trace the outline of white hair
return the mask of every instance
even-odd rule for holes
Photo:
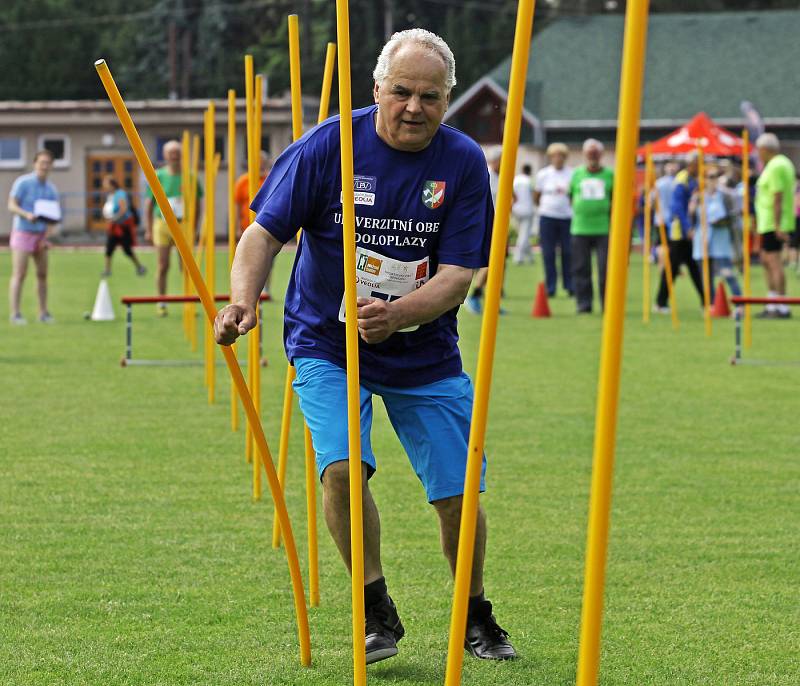
[[[604,151],[604,145],[598,139],[590,138],[585,140],[582,146],[583,153],[587,151],[591,148],[595,148],[602,152]]]
[[[778,137],[773,133],[766,132],[762,134],[756,139],[756,148],[763,148],[770,151],[779,152],[780,148],[780,143]]]
[[[415,28],[394,33],[382,48],[373,72],[374,81],[380,85],[388,75],[391,64],[391,60],[401,46],[405,44],[415,44],[421,46],[442,59],[446,68],[445,87],[448,93],[456,85],[455,68],[455,60],[452,52],[448,45],[440,36],[421,28]]]

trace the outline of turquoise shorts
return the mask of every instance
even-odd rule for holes
[[[423,485],[429,502],[463,494],[473,395],[472,383],[463,371],[460,375],[417,387],[393,387],[362,381],[360,389],[362,462],[367,465],[369,477],[376,471],[376,462],[370,440],[373,393],[382,397],[391,423],[408,456],[414,470]],[[297,374],[294,383],[301,409],[311,432],[320,477],[331,463],[348,459],[346,371],[328,361],[314,358],[296,358],[294,364]],[[485,491],[486,460],[484,455],[480,491]]]

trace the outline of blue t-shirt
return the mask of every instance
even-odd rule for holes
[[[124,214],[115,220],[116,222],[121,223],[127,220],[131,216],[130,199],[127,192],[122,189],[116,189],[111,196],[113,214],[116,216],[120,210],[122,202],[127,203],[127,208]]]
[[[48,180],[40,181],[34,172],[18,177],[13,184],[8,197],[15,199],[22,209],[28,212],[33,212],[36,200],[59,200],[58,192],[54,184]],[[12,229],[19,231],[41,233],[46,230],[47,224],[43,221],[37,221],[31,222],[24,218],[15,214],[13,218]]]
[[[427,148],[419,152],[396,151],[379,138],[375,130],[376,105],[353,111],[357,270],[359,295],[393,300],[421,286],[435,273],[439,263],[472,268],[487,266],[493,210],[485,158],[480,148],[467,135],[442,124]],[[284,150],[252,203],[257,223],[267,229],[277,240],[286,243],[302,226],[303,236],[298,248],[286,296],[284,339],[288,360],[298,357],[322,358],[345,368],[345,329],[342,304],[344,292],[339,119],[333,116]],[[411,331],[397,332],[380,344],[368,344],[360,339],[360,377],[372,382],[405,387],[423,385],[461,373],[456,314],[456,307],[434,320]]]

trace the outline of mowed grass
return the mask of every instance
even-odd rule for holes
[[[251,501],[251,471],[243,455],[243,432],[230,432],[228,372],[217,368],[217,403],[208,405],[201,367],[120,368],[125,335],[120,296],[153,293],[152,277],[138,278],[120,254],[111,283],[118,318],[113,324],[83,321],[97,288],[101,253],[53,251],[51,289],[55,325],[1,326],[0,465],[0,683],[26,686],[60,684],[351,684],[349,580],[320,520],[321,607],[310,610],[313,667],[301,668],[285,555],[271,548],[272,508],[268,492],[260,503]],[[677,285],[683,326],[676,334],[665,316],[641,323],[641,258],[633,255],[629,286],[601,671],[601,684],[800,685],[800,432],[798,428],[800,366],[730,366],[734,323],[715,319],[713,337],[706,339],[696,297],[684,276]],[[541,278],[541,262],[533,267],[509,267],[498,345],[487,442],[489,541],[486,590],[522,658],[498,665],[465,658],[463,684],[497,685],[573,685],[576,667],[601,322],[599,314],[578,318],[564,295],[551,301],[555,317],[540,321],[529,316],[535,286]],[[368,668],[374,684],[442,684],[452,587],[439,547],[436,519],[380,407],[372,434],[380,468],[371,485],[382,515],[384,567],[406,628],[398,657]],[[179,307],[160,320],[150,305],[135,308],[135,357],[200,358],[183,339]],[[276,456],[285,361],[281,347],[280,301],[266,306],[265,348],[271,364],[263,374],[264,425]],[[800,359],[800,311],[792,321],[754,321],[752,357],[788,362]],[[287,497],[305,576],[306,538],[301,432],[293,422]],[[460,326],[466,370],[475,369],[480,319],[463,311]],[[291,254],[279,258],[273,291],[281,294],[291,266]],[[23,311],[34,320],[33,281],[28,278]],[[6,284],[11,260],[0,254],[0,275]],[[762,292],[762,273],[756,268],[753,283]],[[222,253],[219,268],[222,291],[226,256]],[[790,292],[798,293],[800,279],[790,277]],[[142,258],[152,271],[154,255],[145,251]]]

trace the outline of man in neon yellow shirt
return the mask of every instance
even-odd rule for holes
[[[761,259],[764,267],[768,290],[768,297],[786,296],[786,283],[782,260],[783,245],[795,229],[795,212],[794,201],[796,180],[794,165],[785,155],[781,154],[779,141],[775,134],[765,133],[757,138],[756,145],[760,159],[765,165],[757,181],[755,202],[757,229],[761,239]],[[787,305],[768,304],[763,312],[756,316],[763,318],[789,318],[791,314]]]
[[[152,190],[148,187],[145,208],[145,241],[151,241],[156,249],[158,262],[157,277],[157,290],[159,295],[165,295],[167,290],[167,279],[170,263],[170,255],[173,242],[166,222],[159,208],[155,202]],[[163,145],[162,152],[166,165],[158,169],[156,173],[167,197],[179,221],[183,218],[183,203],[181,181],[181,144],[176,140],[170,140]],[[200,199],[204,193],[198,180],[197,197],[196,225],[201,213]],[[166,303],[159,303],[157,310],[158,316],[167,316]]]

